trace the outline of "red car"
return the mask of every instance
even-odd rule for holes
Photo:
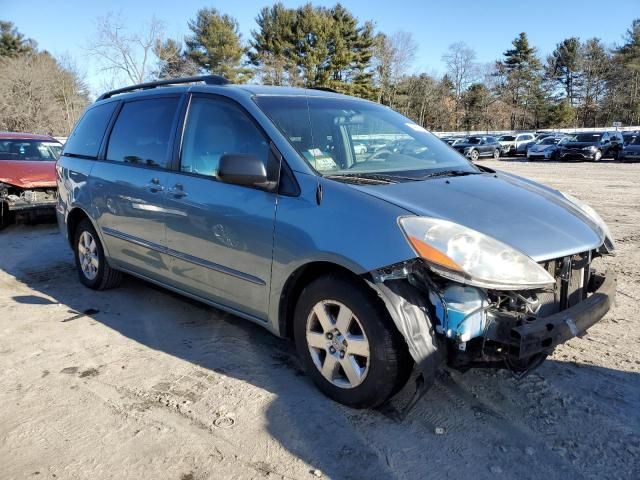
[[[19,133],[0,133],[0,228],[6,225],[17,215],[32,218],[43,214],[47,215],[54,214],[57,194],[55,165],[62,149],[62,144],[50,136]]]

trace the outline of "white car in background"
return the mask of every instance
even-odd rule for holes
[[[532,133],[522,133],[518,134],[506,134],[499,137],[498,141],[502,147],[502,155],[510,155],[525,154],[527,146],[535,141],[535,135]]]

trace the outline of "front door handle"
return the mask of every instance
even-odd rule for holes
[[[187,192],[184,191],[184,186],[180,183],[176,183],[173,187],[168,189],[167,192],[168,194],[173,195],[174,198],[182,198],[188,196]]]
[[[151,182],[145,186],[150,192],[155,193],[161,192],[165,189],[164,188],[160,183],[159,179],[157,178],[153,178],[149,181]]]

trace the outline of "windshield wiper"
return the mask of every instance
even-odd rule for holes
[[[459,170],[445,170],[428,174],[422,177],[422,179],[428,178],[445,177],[454,177],[480,174],[483,172],[474,172]]]
[[[400,181],[416,181],[420,178],[400,176],[393,174],[370,173],[366,173],[356,173],[340,174],[326,175],[326,177],[331,178],[344,178],[357,180],[360,179],[369,180],[387,183],[397,183]]]

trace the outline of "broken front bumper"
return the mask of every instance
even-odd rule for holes
[[[518,326],[512,327],[508,334],[508,338],[501,339],[509,346],[509,354],[512,358],[523,359],[542,353],[549,353],[557,346],[576,336],[581,336],[607,313],[613,304],[616,291],[616,280],[613,274],[607,275],[598,275],[594,278],[597,288],[590,296],[572,307],[552,315],[525,322]]]

